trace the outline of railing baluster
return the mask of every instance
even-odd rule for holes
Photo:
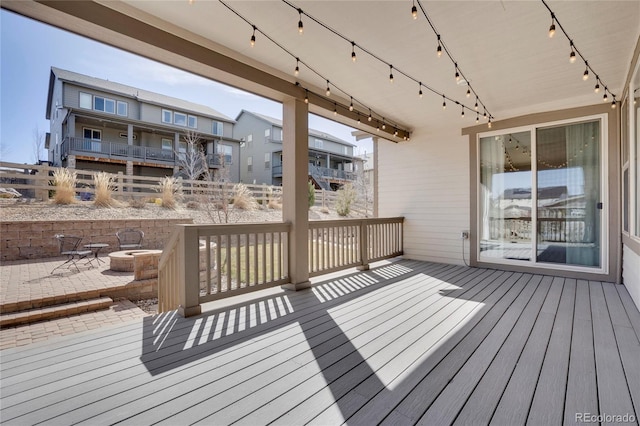
[[[232,276],[231,265],[231,261],[232,257],[231,252],[231,236],[228,234],[225,235],[226,249],[226,255],[225,259],[226,263],[226,271],[227,283],[226,292],[232,290],[231,280]]]
[[[241,241],[241,236],[240,234],[236,234],[236,272],[237,288],[241,288],[242,287],[241,282],[242,284],[241,275],[242,271],[241,264],[241,250],[242,246]]]
[[[253,244],[254,262],[253,267],[254,275],[253,284],[256,285],[259,283],[258,274],[258,252],[259,238],[259,234],[257,233],[255,234],[254,235],[254,246]]]
[[[206,294],[211,294],[211,236],[206,236],[205,242],[206,246],[205,250],[206,258]]]
[[[222,262],[221,255],[222,249],[221,240],[221,236],[217,234],[216,239],[216,266],[217,270],[216,279],[216,291],[219,295],[222,291]]]
[[[262,279],[261,283],[265,283],[267,278],[266,267],[267,263],[266,256],[266,250],[267,240],[266,242],[267,233],[263,231],[262,235],[263,239],[262,250]]]

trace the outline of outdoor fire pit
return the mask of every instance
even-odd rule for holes
[[[134,272],[134,254],[161,254],[163,250],[155,250],[137,249],[135,250],[128,250],[113,252],[109,254],[110,262],[110,269],[114,271],[123,272]]]

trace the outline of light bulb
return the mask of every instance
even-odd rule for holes
[[[603,98],[603,102],[607,102],[608,100],[608,96],[606,92],[605,91]]]
[[[551,25],[549,29],[549,38],[553,38],[555,34],[556,30],[555,21],[555,17],[553,13],[551,15],[552,21]]]
[[[397,136],[398,134],[398,130],[394,128],[394,134],[392,135]]]
[[[379,125],[377,125],[376,130],[378,133],[380,130],[380,129]]]
[[[355,42],[352,42],[352,50],[351,57],[353,62],[356,62],[357,58],[355,51]]]
[[[361,122],[360,116],[358,113],[357,123],[360,124]]]
[[[368,121],[371,122],[372,120],[372,118],[371,111],[369,111]]]
[[[489,118],[488,124],[488,128],[492,128],[492,124],[490,119]]]
[[[307,104],[309,103],[308,93],[308,89],[307,91],[306,89],[305,94],[304,102]]]
[[[298,9],[299,14],[298,31],[301,35],[302,34],[304,30],[303,25],[302,18],[301,20],[302,14],[302,10],[300,9]]]
[[[327,80],[326,95],[326,96],[330,96],[331,94],[330,88],[329,85],[329,80]]]
[[[595,87],[594,86],[594,91],[595,93],[599,93],[600,89],[599,81],[597,81]]]
[[[476,101],[474,107],[475,110],[478,111],[478,99],[476,96]]]
[[[460,75],[457,68],[456,67],[455,77],[457,83],[460,79]]]
[[[334,108],[333,112],[334,116],[337,116],[337,104],[334,104]]]
[[[446,109],[446,100],[444,94],[443,97],[443,101],[442,106],[443,110]]]
[[[254,47],[255,45],[256,39],[255,34],[256,28],[257,27],[253,26],[253,33],[250,39],[250,43],[251,47]]]
[[[464,106],[463,108],[462,106],[461,114],[461,118],[464,118],[465,116]]]
[[[417,19],[417,8],[414,3],[414,5],[412,6],[411,13],[414,20]]]
[[[576,53],[573,47],[573,42],[570,43],[571,50],[569,58],[570,63],[575,63],[576,61]]]
[[[585,62],[586,67],[584,72],[583,75],[583,81],[584,81],[588,80],[589,76],[589,73],[588,64]]]
[[[476,119],[476,123],[479,123],[479,113],[477,113]]]
[[[438,58],[440,58],[442,54],[441,36],[438,33],[437,37],[438,43],[437,50],[437,54]]]
[[[349,105],[349,111],[353,111],[354,107],[353,105],[353,101],[351,97],[350,107]]]
[[[383,120],[382,129],[385,130],[386,129],[386,125],[384,121],[384,118]]]
[[[469,87],[466,93],[466,97],[469,98],[470,98],[471,94],[470,88]]]
[[[422,87],[421,83],[419,83],[419,90],[418,94],[420,98],[423,98],[423,92],[421,87]]]
[[[392,84],[394,79],[393,74],[393,68],[390,64],[390,72],[389,79]]]
[[[615,97],[614,99],[611,103],[611,108],[614,109],[616,108],[616,104]]]

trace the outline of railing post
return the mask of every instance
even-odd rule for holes
[[[117,186],[117,190],[122,196],[123,192],[123,172],[119,171],[118,170],[117,177],[117,183],[116,188]]]
[[[41,180],[39,179],[34,182],[36,187],[35,192],[35,198],[39,201],[47,201],[49,198],[49,180]],[[41,176],[48,176],[48,169],[42,169],[37,171],[36,176],[40,177]]]
[[[369,265],[369,258],[368,243],[369,239],[368,232],[368,226],[366,221],[360,221],[360,252],[361,260],[362,264],[356,268],[359,270],[369,270],[370,266]]]
[[[199,302],[199,256],[193,254],[199,254],[198,231],[196,227],[187,226],[183,226],[183,237],[180,241],[178,249],[179,256],[178,263],[181,269],[180,274],[183,287],[179,289],[179,302],[178,313],[184,317],[189,317],[201,314],[201,306]]]

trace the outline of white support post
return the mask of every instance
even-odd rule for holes
[[[370,269],[369,262],[369,253],[368,249],[369,243],[368,226],[366,221],[361,221],[360,226],[360,246],[361,264],[356,268],[361,271]]]
[[[308,257],[308,178],[308,107],[301,99],[291,98],[283,103],[283,220],[291,223],[291,229],[289,237],[288,260],[290,284],[283,285],[283,289],[296,290],[310,287]]]
[[[181,254],[181,258],[179,262],[181,270],[182,286],[179,290],[180,294],[180,305],[177,312],[184,317],[189,317],[201,314],[201,306],[199,302],[199,245],[197,228],[192,226],[183,226],[184,233],[179,245],[178,249]]]

